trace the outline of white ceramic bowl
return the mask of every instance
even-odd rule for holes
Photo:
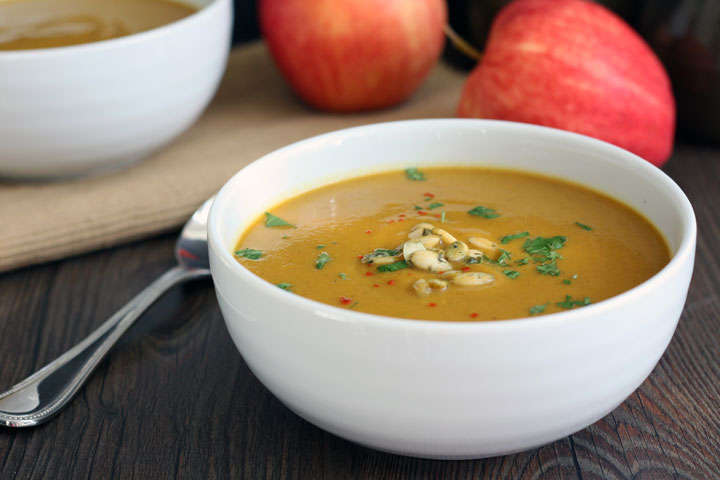
[[[0,177],[45,178],[82,175],[95,171],[116,168],[142,159],[177,136],[194,122],[213,96],[225,68],[229,50],[232,21],[232,0],[186,0],[188,4],[200,7],[199,11],[183,19],[155,29],[115,39],[67,47],[16,51],[0,51]]]
[[[269,154],[240,171],[219,191],[209,218],[210,260],[217,296],[229,333],[248,365],[264,385],[291,410],[316,425],[342,437],[377,449],[415,456],[439,458],[469,458],[498,455],[542,445],[582,429],[612,411],[645,380],[668,345],[684,305],[693,266],[696,232],[694,213],[685,195],[662,171],[629,152],[594,139],[549,128],[495,121],[449,119],[411,121],[364,126],[307,139]],[[443,164],[497,166],[546,174],[574,181],[614,196],[642,213],[660,229],[672,249],[672,260],[662,271],[641,285],[611,299],[576,310],[524,319],[468,323],[452,323],[399,319],[361,313],[318,303],[285,291],[255,276],[233,259],[232,250],[239,235],[254,219],[283,199],[320,185],[369,172]]]

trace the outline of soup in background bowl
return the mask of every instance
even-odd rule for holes
[[[211,266],[218,299],[229,333],[246,362],[261,382],[290,409],[314,424],[351,441],[389,452],[432,458],[473,458],[503,454],[541,445],[580,430],[612,411],[646,379],[671,339],[684,304],[693,267],[696,229],[693,211],[685,195],[662,171],[624,150],[584,136],[537,126],[495,121],[448,119],[407,121],[364,126],[311,138],[271,153],[238,172],[218,193],[210,215],[208,232]],[[252,273],[235,259],[237,241],[266,212],[300,194],[362,176],[405,170],[409,165],[428,173],[437,167],[501,169],[556,178],[589,188],[629,206],[650,222],[664,239],[670,251],[670,261],[647,280],[611,298],[570,310],[500,321],[450,322],[383,316],[318,302],[284,290]],[[378,246],[368,240],[368,252]]]
[[[97,0],[56,0],[53,5],[71,4],[74,21],[48,14],[46,29],[62,31],[72,45],[57,46],[35,26],[19,33],[25,23],[20,7],[36,5],[41,0],[13,0],[0,3],[0,110],[0,178],[41,179],[71,177],[117,169],[143,159],[169,142],[193,124],[212,98],[224,72],[230,45],[232,18],[232,0],[186,0],[178,4],[163,3],[159,0],[148,0],[143,8],[122,8],[136,5],[137,0]],[[142,15],[151,5],[177,7],[174,12],[161,11],[155,22],[148,16],[137,23],[120,19],[124,15]],[[113,2],[113,8],[100,8],[106,16],[119,15],[112,18],[98,18],[99,11],[81,12],[86,5],[101,5]],[[2,49],[3,40],[15,50]]]

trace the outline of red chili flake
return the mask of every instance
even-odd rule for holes
[[[437,218],[441,218],[442,217],[441,214],[433,214],[433,216]]]
[[[473,313],[470,314],[471,319],[472,318],[476,318],[478,317],[478,313],[473,312]]]
[[[416,214],[423,216],[428,214],[427,212],[421,210],[416,212],[418,213]]]
[[[407,215],[403,214],[399,214],[398,217],[404,217]]]
[[[389,285],[394,285],[395,283],[395,281],[394,280],[390,280],[386,283]]]
[[[378,284],[373,284],[373,287],[377,288],[381,286]]]
[[[464,267],[460,270],[465,271],[469,271],[470,269],[470,267]]]
[[[364,232],[367,234],[371,234],[372,232],[372,230],[369,230],[369,229]]]
[[[390,224],[395,223],[395,220],[390,220],[386,223]]]
[[[340,303],[344,305],[348,304],[352,302],[352,299],[342,296],[340,296],[339,299]]]
[[[430,303],[426,306],[431,307],[435,307],[438,305],[435,303]]]
[[[397,222],[402,222],[406,219],[403,218],[401,218],[397,220],[399,221]]]
[[[366,272],[365,274],[366,276],[370,276],[374,275],[373,272]]]
[[[424,193],[423,195],[427,197],[433,198],[435,197],[434,194],[430,193]]]
[[[359,259],[361,259],[365,256],[363,255],[357,255],[358,260]]]

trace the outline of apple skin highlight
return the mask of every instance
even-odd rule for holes
[[[622,147],[660,167],[667,161],[673,149],[676,112],[669,78],[660,61],[641,37],[619,17],[605,7],[583,0],[518,0],[503,8],[494,21],[482,59],[468,77],[462,93],[457,112],[458,116],[518,121],[554,127],[588,135]]]
[[[415,92],[439,59],[444,43],[443,25],[448,21],[445,0],[260,0],[259,8],[261,30],[277,66],[296,94],[312,107],[322,110],[340,112],[366,111],[388,107],[402,102]]]

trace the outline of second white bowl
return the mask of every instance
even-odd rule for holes
[[[145,157],[177,136],[193,123],[212,98],[224,71],[229,50],[232,21],[232,0],[189,0],[199,11],[183,19],[155,29],[111,40],[58,48],[14,51],[0,51],[0,177],[35,178],[39,179],[81,175],[100,170],[117,168]]]

